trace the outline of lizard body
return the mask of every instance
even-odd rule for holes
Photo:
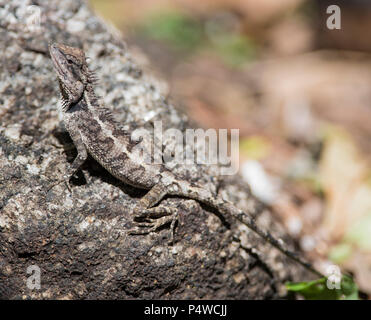
[[[160,206],[159,204],[165,195],[171,195],[183,197],[195,200],[213,208],[226,217],[233,217],[248,227],[287,256],[299,263],[312,272],[322,275],[307,263],[303,261],[294,253],[285,248],[283,244],[274,238],[267,232],[259,228],[251,217],[228,201],[217,196],[207,189],[195,184],[179,178],[162,164],[147,163],[139,160],[137,155],[132,152],[133,147],[139,142],[131,140],[131,134],[118,128],[109,110],[100,105],[94,91],[94,75],[89,71],[86,61],[84,52],[80,49],[54,43],[50,45],[49,49],[54,68],[57,74],[61,91],[63,120],[68,131],[77,149],[78,154],[64,177],[65,180],[69,179],[80,167],[87,158],[88,153],[116,178],[126,183],[139,188],[149,190],[147,194],[140,199],[133,212],[134,219],[155,219],[161,217],[169,217],[173,220],[166,219],[162,221],[171,222],[173,227],[178,208]],[[145,229],[134,229],[129,232],[133,234],[144,234],[156,230],[160,224],[157,223],[139,225],[149,227]]]

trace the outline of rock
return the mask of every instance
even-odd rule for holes
[[[190,126],[186,116],[175,109],[161,94],[154,79],[145,75],[133,61],[122,40],[98,20],[83,1],[64,1],[62,6],[58,0],[32,1],[41,8],[40,27],[27,29],[21,12],[26,12],[31,1],[16,1],[0,1],[0,15],[7,18],[0,22],[0,47],[1,55],[0,75],[0,296],[6,299],[190,299],[269,299],[282,297],[283,282],[305,276],[302,270],[246,228],[235,222],[229,224],[196,203],[192,212],[182,211],[176,231],[174,244],[169,246],[169,228],[144,236],[128,236],[126,230],[132,226],[131,210],[144,192],[120,183],[91,158],[85,163],[77,178],[72,179],[71,193],[63,183],[49,190],[50,184],[60,178],[77,152],[61,124],[57,110],[58,85],[47,51],[48,42],[54,41],[82,47],[91,59],[89,64],[101,80],[97,88],[104,102],[112,109],[116,119],[126,126],[152,128],[154,121],[162,121],[164,129],[174,127],[184,129]],[[223,181],[211,176],[208,167],[194,166],[173,169],[178,173],[217,191],[257,217],[257,222],[290,242],[287,236],[273,219],[271,213],[252,197],[247,186],[237,177],[229,177]],[[163,200],[183,209],[184,199],[170,198]],[[40,289],[28,281],[40,270]]]

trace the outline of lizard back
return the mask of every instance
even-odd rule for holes
[[[164,170],[163,166],[154,164],[148,165],[132,152],[133,148],[139,143],[132,140],[130,134],[124,130],[114,121],[111,112],[106,108],[100,106],[98,100],[95,96],[92,88],[88,86],[84,93],[84,97],[67,111],[63,113],[65,126],[69,132],[76,132],[80,135],[81,139],[89,154],[114,176],[118,179],[131,185],[145,189],[150,189],[160,180],[162,171]]]

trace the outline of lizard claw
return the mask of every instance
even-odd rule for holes
[[[171,216],[164,216],[151,223],[147,223],[143,222],[141,223],[135,222],[136,226],[133,228],[128,230],[128,234],[133,235],[143,235],[158,231],[161,228],[169,224],[170,224],[170,243],[174,243],[174,236],[175,224],[178,218],[178,214],[177,213]]]
[[[69,178],[65,176],[64,175],[63,179],[57,181],[50,186],[49,185],[48,192],[56,186],[62,184],[60,183],[65,183],[67,188],[70,191],[68,192],[72,192],[72,191],[69,184]]]

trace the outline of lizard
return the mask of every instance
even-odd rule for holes
[[[132,139],[130,132],[120,129],[114,119],[111,111],[100,104],[94,88],[97,79],[93,72],[88,67],[84,51],[80,48],[72,47],[59,43],[49,43],[49,50],[52,63],[58,79],[61,95],[60,110],[63,116],[63,122],[77,150],[77,155],[60,181],[68,182],[86,160],[89,154],[104,168],[116,178],[124,183],[148,191],[137,203],[132,212],[134,220],[138,223],[137,227],[129,230],[129,234],[147,234],[157,230],[160,224],[171,222],[171,228],[173,230],[179,208],[161,205],[161,200],[166,196],[176,196],[196,201],[212,208],[225,217],[232,217],[246,226],[288,257],[300,264],[305,268],[315,274],[322,277],[322,274],[308,263],[304,261],[295,253],[286,248],[282,240],[277,240],[267,231],[263,230],[257,225],[252,217],[229,201],[199,185],[180,178],[162,164],[146,163],[138,159],[138,155],[131,151],[138,142]],[[146,221],[140,225],[140,221]]]

